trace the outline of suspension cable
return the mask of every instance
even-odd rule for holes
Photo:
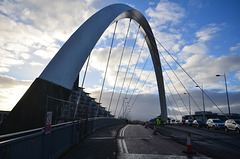
[[[167,87],[173,99],[173,100],[175,103],[179,111],[181,116],[182,116],[182,114],[176,101],[170,89],[165,80],[164,80]]]
[[[159,53],[163,58],[165,62],[166,62],[168,66],[171,70],[182,86],[189,95],[191,98],[191,96],[187,89],[180,79],[179,78],[176,73],[171,66],[167,61],[166,58],[162,55],[163,54],[159,52]],[[186,104],[184,102],[184,105],[188,111],[190,115],[190,112],[187,108]],[[194,100],[193,101],[196,103]],[[199,106],[198,108],[200,109]]]
[[[132,56],[132,52],[131,55],[131,56],[129,60],[127,70],[126,70],[124,78],[122,84],[118,98],[117,103],[115,109],[114,116],[116,114],[116,110],[117,110],[121,95],[125,81],[129,66],[130,61]],[[123,52],[124,52],[125,46],[124,44]],[[130,23],[129,24],[130,26]],[[126,37],[127,37],[127,36],[126,35]],[[126,40],[127,40],[127,39],[126,38]]]
[[[171,70],[174,74],[175,76],[181,84],[189,96],[200,111],[202,110],[200,108],[194,99],[184,85],[175,72],[165,58],[162,54],[162,53],[159,52],[159,53],[163,58],[168,65]],[[202,111],[202,113],[205,118],[205,115]],[[189,113],[190,115],[190,110],[188,111]],[[188,110],[186,106],[185,104],[186,109]]]
[[[136,43],[140,28],[140,26],[138,26],[138,29],[135,39],[132,49],[128,63],[124,78],[121,89],[122,90],[124,86],[126,78],[130,65],[130,64],[132,57],[133,53]],[[124,98],[125,99],[126,99],[127,93],[126,91]],[[124,101],[123,99],[122,106],[123,108],[124,105]],[[120,114],[122,108],[121,107],[119,114]],[[119,99],[121,95],[120,93],[119,97]]]
[[[128,86],[126,94],[128,94],[129,89],[134,75],[135,73],[135,71],[139,61],[143,48],[143,47],[145,43],[145,39],[142,44],[142,46],[140,52],[138,56],[137,61],[134,68],[130,81]]]
[[[171,107],[171,109],[170,109],[173,113],[173,114],[177,120],[177,118],[175,112],[172,106]],[[167,95],[166,98],[170,106],[171,105],[172,105]]]
[[[195,85],[199,86],[199,85],[187,72],[176,60],[164,46],[155,38],[157,42],[158,42],[168,55],[170,55],[170,56],[175,62],[185,73],[192,81]],[[199,87],[200,90],[203,91],[203,92],[207,97],[218,109],[227,119],[229,119],[223,112],[219,107],[208,95],[203,89]],[[192,96],[191,97],[190,95],[191,99],[193,99]],[[197,103],[193,100],[195,104]],[[200,109],[199,106],[198,108]],[[203,114],[204,116],[204,113]]]
[[[130,110],[131,110],[135,103],[139,95],[146,83],[146,82],[150,76],[151,72],[152,74],[153,66],[149,73],[141,88],[138,93],[132,105],[131,104]],[[126,115],[128,115],[127,113]]]
[[[90,58],[90,54],[89,54],[87,62],[86,67],[84,74],[84,77],[83,78],[81,87],[83,88],[83,87],[85,80],[86,74],[88,69]]]
[[[145,62],[140,74],[136,83],[133,91],[130,97],[129,101],[130,103],[130,101],[132,98],[132,97],[135,92],[137,85],[140,80],[141,75],[142,77],[143,70],[144,70],[150,56],[150,54],[149,54]]]
[[[178,95],[185,107],[188,112],[190,113],[185,103],[179,93],[173,82],[170,77],[165,68],[163,67],[164,72],[168,77],[174,88]]]
[[[104,86],[107,72],[110,59],[113,45],[114,37],[115,37],[115,33],[118,21],[116,21],[113,34],[110,48],[108,56],[107,63],[104,76],[101,90],[99,99],[99,103],[101,103],[101,100]],[[97,111],[96,116],[98,115],[99,107],[98,107]]]
[[[128,27],[127,32],[124,43],[124,47],[122,51],[119,63],[117,74],[116,76],[114,85],[111,97],[109,105],[110,108],[111,106],[111,105],[114,93],[116,85],[116,84],[118,77],[119,72],[122,60],[124,50],[126,42],[126,41],[128,34],[130,26],[131,20],[132,19],[130,19]],[[115,116],[115,111],[114,114]],[[116,112],[116,109],[115,110]]]
[[[152,35],[155,39],[161,46],[171,57],[177,64],[178,66],[184,70],[184,71],[197,86],[199,86],[195,80],[193,80],[193,79],[183,68],[176,60],[169,52],[160,42],[159,40],[155,38],[153,34],[150,30],[146,30],[148,33]],[[230,119],[226,116],[227,115],[223,113],[223,112],[219,107],[210,97],[203,89],[199,87],[200,90],[203,91],[203,92],[206,96],[218,109],[227,119]],[[200,109],[199,106],[198,108]],[[204,114],[203,112],[202,114]]]
[[[187,111],[190,113],[189,110],[187,108],[186,104],[184,102],[183,99],[181,97],[173,82],[168,74],[165,68],[164,68],[164,66],[161,67],[163,68],[164,72],[167,76],[172,85],[177,93],[180,99],[180,98],[184,105],[184,104]],[[165,82],[166,83],[166,82]],[[179,108],[178,108],[179,109]],[[179,111],[180,111],[180,110]]]

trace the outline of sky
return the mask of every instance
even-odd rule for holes
[[[161,55],[161,62],[163,70],[169,117],[181,119],[181,115],[189,114],[189,95],[184,93],[188,92],[194,99],[190,99],[191,113],[202,110],[202,93],[178,65],[173,61],[175,59],[199,85],[208,96],[204,95],[205,110],[217,113],[228,113],[225,87],[224,76],[216,77],[217,74],[226,75],[231,113],[240,113],[240,22],[239,18],[240,12],[240,1],[236,0],[140,0],[55,0],[51,1],[43,0],[0,0],[0,110],[11,110],[33,82],[41,73],[61,47],[81,24],[99,10],[111,4],[120,3],[126,4],[141,12],[149,22],[155,37],[168,51],[175,58],[171,58],[158,43],[158,48]],[[117,114],[123,102],[130,107],[139,92],[139,95],[128,116],[132,119],[148,120],[160,114],[160,110],[157,85],[151,58],[148,59],[149,52],[141,34],[138,34],[138,26],[131,20],[129,33],[120,70],[112,105],[110,111],[114,112],[122,84],[123,88],[120,98]],[[90,63],[84,84],[84,88],[98,101],[111,42],[115,24],[114,22],[104,33],[91,53]],[[101,101],[103,106],[108,107],[116,76],[119,61],[130,19],[123,19],[118,22],[103,94]],[[147,59],[146,66],[135,91],[133,92],[138,78]],[[85,65],[80,73],[80,84],[81,86]],[[181,82],[176,78],[168,65],[175,71]],[[132,51],[132,56],[129,69],[126,68]],[[137,59],[141,51],[139,62],[134,70]],[[127,70],[125,83],[123,83],[126,70]],[[133,100],[128,102],[131,94]],[[133,45],[137,35],[135,48]],[[130,84],[132,74],[134,78]],[[129,84],[129,92],[127,90]],[[142,43],[143,48],[141,52]]]

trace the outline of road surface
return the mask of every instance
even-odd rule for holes
[[[157,130],[161,136],[169,137],[171,140],[183,145],[186,144],[186,135],[187,135],[189,131],[191,134],[191,138],[193,150],[199,153],[209,157],[220,159],[239,159],[240,157],[240,135],[235,132],[224,132],[224,130],[219,130],[209,129],[203,128],[199,129],[195,127],[183,126],[169,125],[165,125],[167,126],[161,127],[162,126],[157,127]]]
[[[121,129],[118,136],[118,145],[119,149],[118,158],[121,159],[133,159],[137,158],[141,159],[166,158],[166,159],[171,158],[187,158],[190,156],[184,153],[183,154],[183,150],[186,150],[186,143],[183,145],[172,140],[171,141],[171,137],[166,136],[158,134],[157,135],[153,135],[153,130],[149,128],[147,129],[140,125],[127,125]],[[197,154],[192,157],[194,158],[208,158],[198,153]],[[187,139],[185,136],[185,143]]]

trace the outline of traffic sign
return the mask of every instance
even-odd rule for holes
[[[46,121],[46,126],[45,133],[51,133],[51,129],[52,119],[52,112],[47,112]]]

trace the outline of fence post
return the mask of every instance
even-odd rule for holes
[[[46,149],[46,145],[45,147],[46,143],[46,122],[47,118],[46,120],[47,116],[48,104],[48,94],[47,94],[46,98],[46,102],[45,117],[44,122],[43,135],[43,139],[42,152],[43,150],[42,155],[42,159],[46,159],[47,158]]]

